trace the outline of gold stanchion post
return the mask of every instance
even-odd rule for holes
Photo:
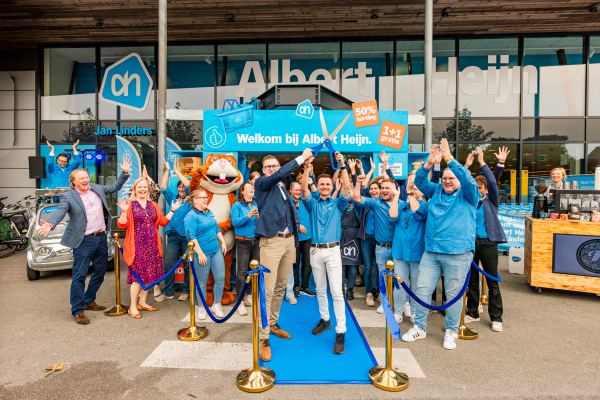
[[[253,367],[242,371],[237,375],[236,384],[242,391],[255,393],[265,391],[273,387],[276,376],[274,372],[270,369],[265,367],[259,367],[259,309],[260,305],[259,301],[259,274],[252,274],[251,278],[252,286],[252,331],[253,353]],[[255,271],[259,265],[259,261],[253,260],[250,263],[250,268]]]
[[[489,305],[489,299],[487,293],[487,283],[486,278],[482,273],[481,275],[482,285],[480,301],[482,304],[483,305]]]
[[[120,236],[118,232],[113,235],[115,242],[114,260],[115,270],[115,276],[116,298],[116,304],[112,307],[104,311],[104,316],[120,316],[126,314],[129,306],[125,306],[121,304],[120,291],[120,268],[119,264],[120,258],[120,254],[119,247],[120,249],[119,238]]]
[[[188,244],[189,251],[186,253],[189,257],[189,271],[190,293],[190,327],[179,330],[177,335],[180,340],[185,341],[194,341],[205,338],[209,332],[207,328],[203,326],[201,327],[196,326],[195,315],[195,304],[194,300],[195,296],[195,284],[193,276],[192,267],[194,256],[194,244],[191,240]]]
[[[385,366],[377,366],[370,369],[369,376],[374,386],[387,391],[400,391],[406,389],[409,384],[409,379],[407,375],[392,368],[392,336],[386,321],[386,361]],[[393,276],[387,275],[386,279],[387,294],[392,311],[394,307],[393,292]],[[394,261],[388,260],[385,265],[388,272],[394,272]]]
[[[463,307],[461,316],[460,325],[458,329],[458,339],[470,340],[477,339],[479,333],[474,329],[467,327],[464,323],[465,314],[466,310],[466,291],[463,295]]]

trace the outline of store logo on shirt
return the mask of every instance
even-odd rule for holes
[[[115,63],[106,69],[99,96],[102,101],[138,111],[142,111],[146,110],[152,90],[152,80],[138,53],[133,53]]]

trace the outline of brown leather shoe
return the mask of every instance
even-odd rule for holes
[[[93,301],[85,307],[84,306],[84,310],[101,311],[107,310],[106,309],[106,307],[104,306],[99,305],[94,301]]]
[[[277,324],[270,326],[270,334],[274,334],[278,337],[282,339],[291,339],[292,336],[288,333],[280,328]]]
[[[268,339],[262,339],[264,340],[260,340],[259,347],[259,355],[262,360],[266,362],[270,361],[271,359],[271,353],[270,344]]]
[[[81,312],[74,317],[76,322],[79,324],[86,325],[90,323],[90,321],[86,315],[82,312]]]

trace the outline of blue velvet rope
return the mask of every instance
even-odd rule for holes
[[[200,286],[194,267],[194,263],[195,262],[191,261],[190,267],[192,271],[195,284],[196,284],[196,289],[200,296],[203,305],[208,315],[214,322],[219,323],[223,323],[230,319],[237,309],[242,301],[244,296],[240,295],[237,301],[231,311],[222,319],[217,319],[212,313],[207,304],[203,294],[200,288]],[[240,293],[245,293],[248,285],[246,281]]]
[[[395,287],[399,289],[398,281],[395,278],[394,271],[389,271],[386,269],[380,272],[379,284],[380,288],[380,295],[388,327],[392,336],[394,340],[401,338],[401,334],[399,325],[395,318],[394,313],[392,309],[387,295],[386,280],[385,275],[394,277],[393,282]]]
[[[426,303],[416,296],[406,284],[404,281],[400,282],[402,286],[413,299],[422,306],[431,310],[444,310],[448,308],[458,301],[465,293],[469,283],[470,277],[471,269],[469,268],[465,282],[459,294],[453,299],[445,304],[441,306],[434,306]]]
[[[271,271],[265,267],[261,265],[257,269],[247,272],[248,275],[259,273],[259,292],[261,312],[261,324],[263,329],[267,328],[268,324],[268,316],[266,310],[266,299],[265,292],[264,273],[270,273]]]
[[[184,258],[182,257],[170,270],[159,279],[152,283],[147,285],[145,285],[143,281],[133,268],[132,267],[128,265],[129,270],[130,270],[142,288],[143,290],[147,290],[160,283],[175,271],[179,265],[183,262]],[[119,248],[119,249],[122,255],[123,253],[123,248]]]
[[[473,261],[472,262],[472,266],[475,268],[485,276],[489,279],[497,282],[502,281],[498,273],[498,277],[494,277],[490,275],[487,273],[482,269]]]

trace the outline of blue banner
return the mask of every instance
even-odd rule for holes
[[[127,140],[117,135],[117,162],[118,164],[122,163],[124,157],[128,157],[131,162],[131,168],[129,172],[129,178],[118,193],[118,198],[122,199],[126,201],[129,199],[129,192],[132,187],[135,180],[141,177],[141,164],[139,156],[134,146]],[[117,177],[123,172],[119,164],[117,167]]]
[[[507,243],[504,243],[503,246],[512,247],[524,247],[525,237],[525,219],[524,217],[512,215],[500,212],[498,215],[501,224],[504,230],[507,239]]]
[[[180,146],[171,139],[167,137],[166,144],[166,160],[170,167],[168,188],[169,188],[175,192],[177,191],[177,185],[179,181],[174,171],[177,167],[177,160],[178,156],[175,152],[181,150]],[[159,183],[162,178],[163,177],[159,177]],[[167,208],[170,209],[170,205],[167,205]],[[163,162],[160,159],[159,162]]]

